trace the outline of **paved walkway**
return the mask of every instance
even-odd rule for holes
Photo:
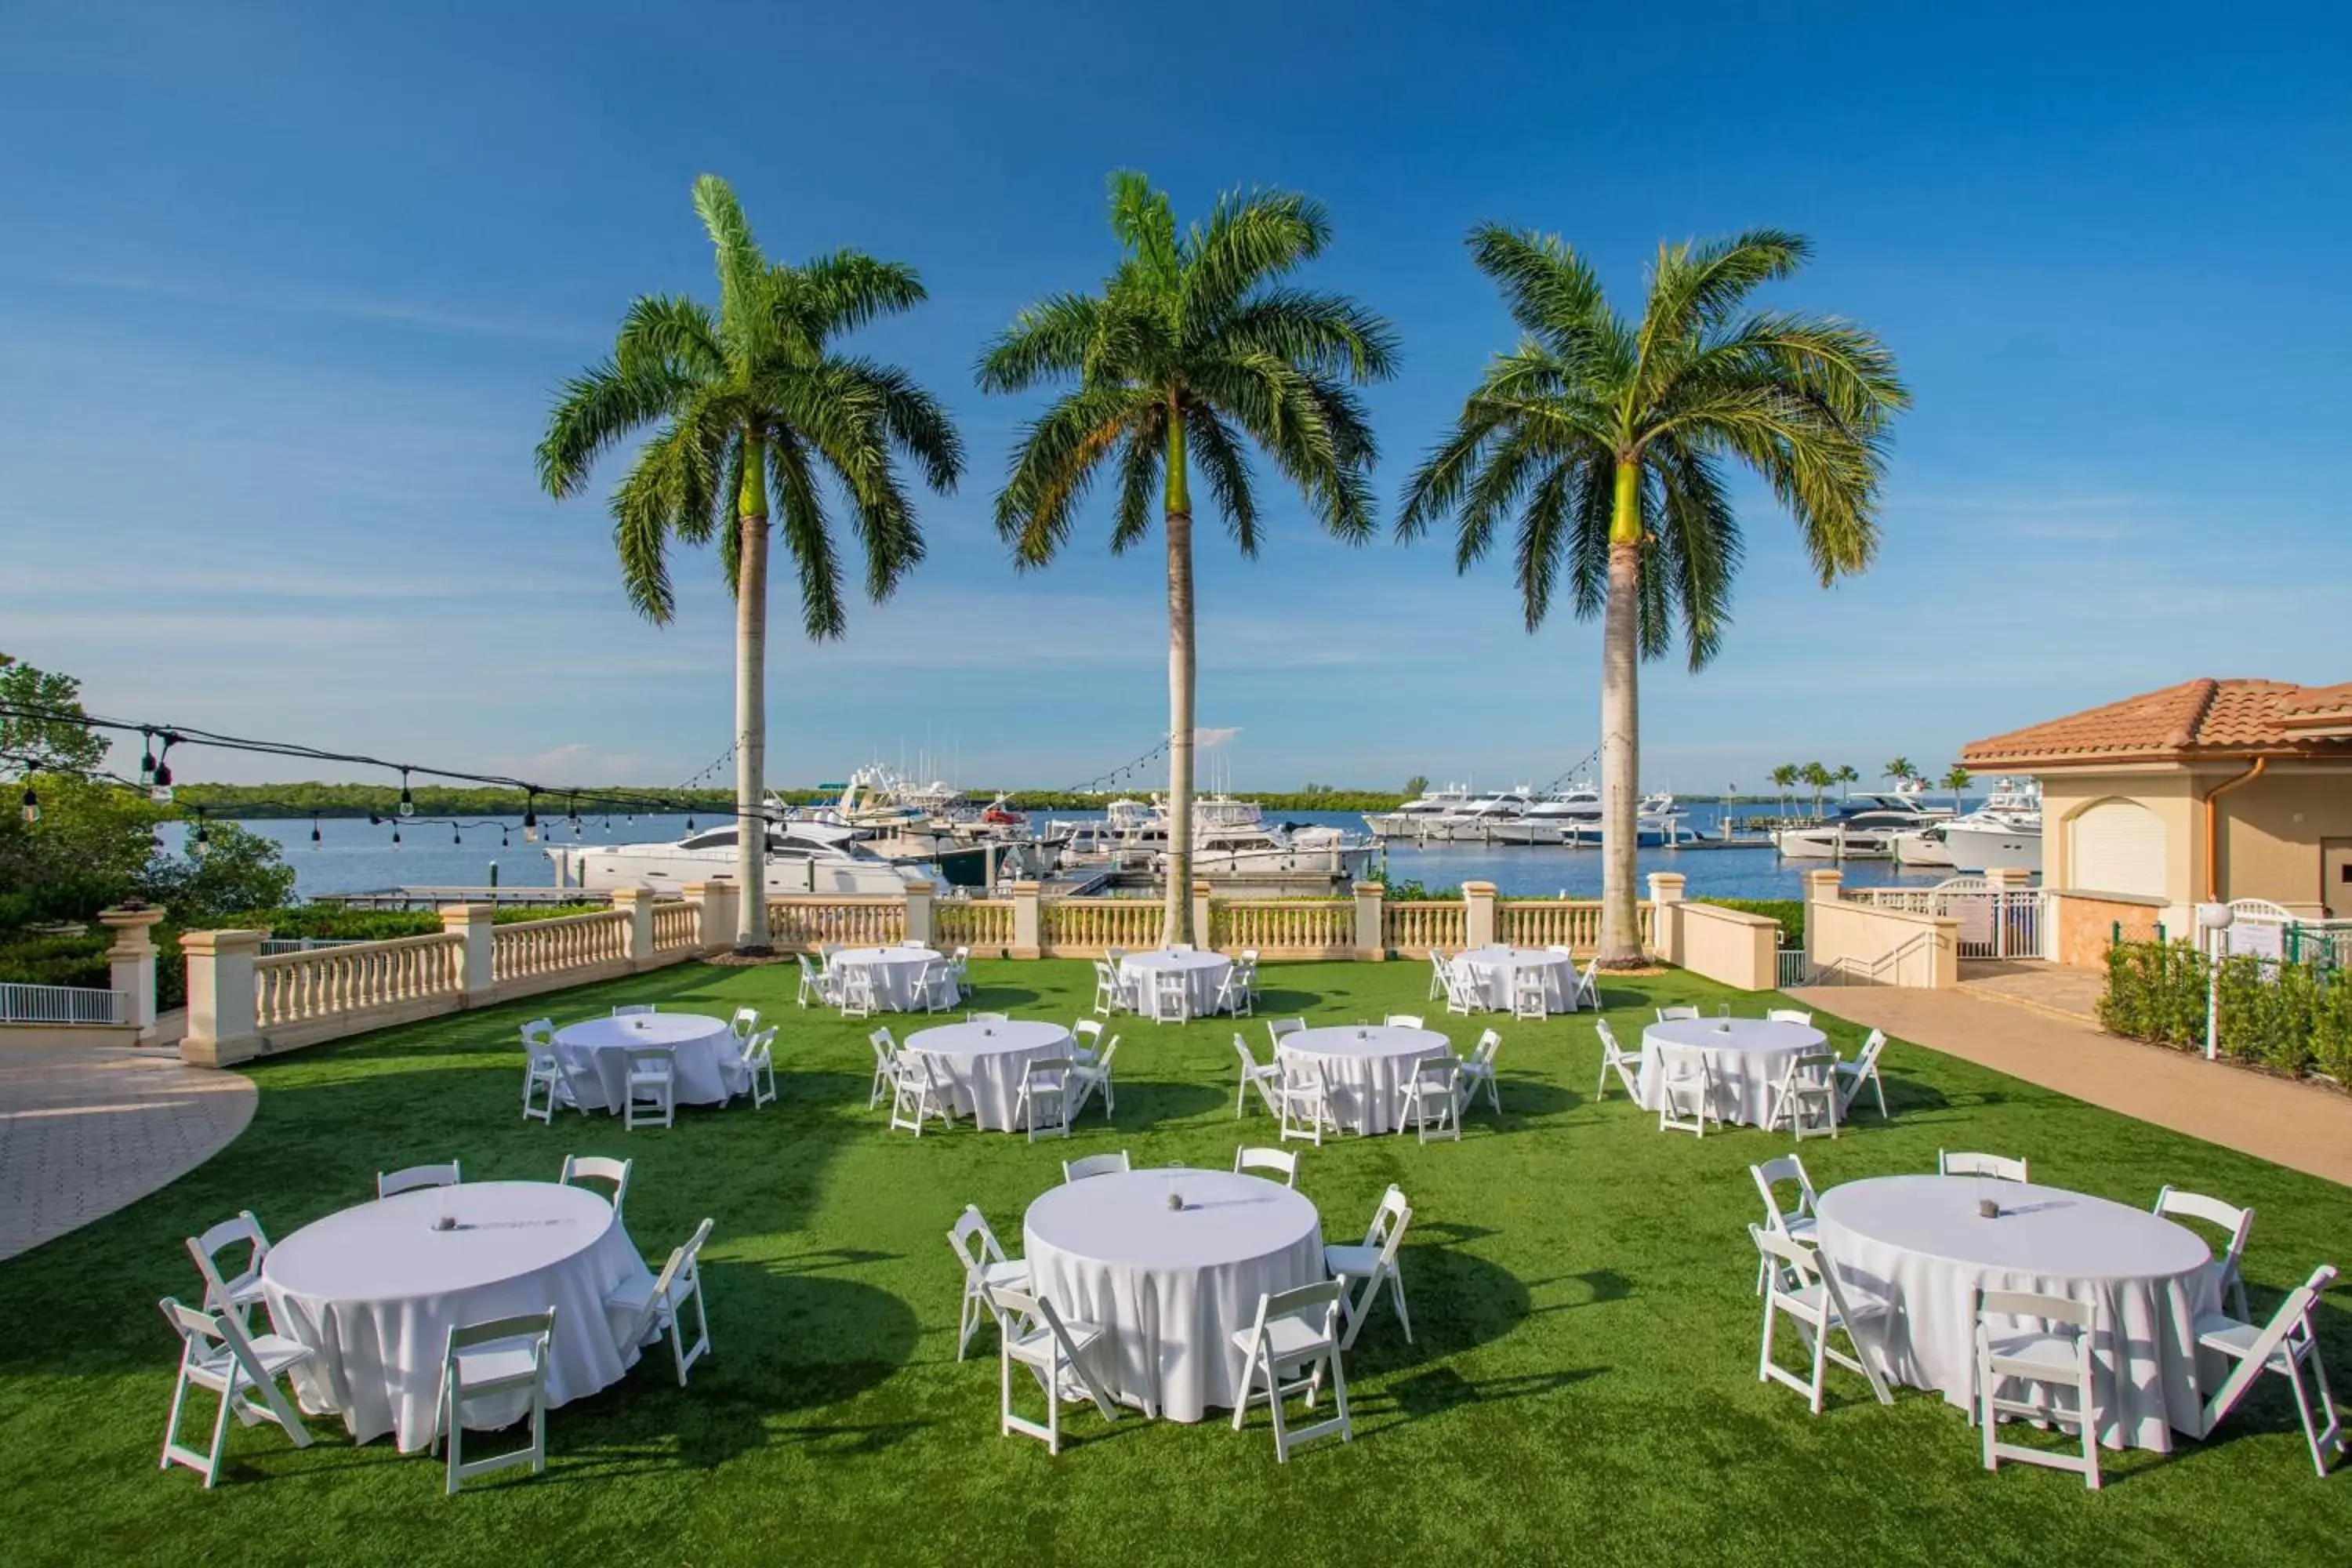
[[[1961,989],[2096,1026],[2098,1002],[2105,986],[2105,972],[2062,965],[2039,960],[1975,961],[1962,960],[1958,968]]]
[[[121,1049],[0,1049],[0,1260],[9,1258],[122,1207],[175,1179],[223,1149],[243,1131],[253,1116],[257,1092],[245,1074],[186,1068],[173,1053]]]
[[[2044,1009],[1947,990],[1811,986],[1789,993],[1812,1007],[2135,1118],[2344,1184],[2352,1184],[2352,1096],[2320,1085],[2298,1083],[2203,1059],[2201,1056],[2113,1037]]]

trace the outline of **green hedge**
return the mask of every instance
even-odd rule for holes
[[[1752,900],[1712,898],[1694,900],[1774,920],[1780,927],[1780,947],[1784,948],[1802,948],[1805,935],[1804,903],[1798,900]]]
[[[2219,1055],[2296,1076],[2316,1071],[2352,1085],[2352,979],[2344,971],[2241,955],[2223,959],[2219,972],[2216,1039]],[[2203,1049],[2211,962],[2187,942],[2118,942],[2108,952],[2106,986],[2097,1007],[2101,1023],[2110,1033],[2184,1048]]]
[[[99,988],[106,988],[110,983],[110,965],[104,954],[110,944],[110,933],[102,932],[75,936],[19,932],[0,940],[0,983]]]

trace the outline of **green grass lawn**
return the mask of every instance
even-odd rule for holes
[[[1402,1261],[1418,1342],[1406,1345],[1382,1306],[1349,1361],[1357,1440],[1314,1445],[1277,1468],[1267,1432],[1074,1415],[1064,1455],[997,1435],[993,1333],[954,1359],[960,1279],[943,1233],[968,1201],[1017,1249],[1023,1211],[1070,1154],[1126,1147],[1139,1164],[1227,1165],[1238,1141],[1271,1142],[1269,1121],[1234,1121],[1231,1023],[1165,1028],[1122,1019],[1118,1124],[1034,1145],[999,1133],[889,1134],[866,1105],[868,1025],[793,1009],[791,969],[692,966],[317,1048],[251,1068],[261,1095],[253,1126],[221,1156],[131,1209],[0,1266],[0,1563],[370,1563],[851,1562],[1630,1562],[2341,1563],[2352,1540],[2352,1477],[2318,1482],[2276,1379],[2208,1444],[2107,1456],[2107,1489],[2028,1467],[1986,1475],[1964,1417],[1935,1394],[1901,1390],[1891,1410],[1842,1376],[1824,1416],[1757,1376],[1750,1163],[1789,1148],[1785,1135],[1663,1135],[1619,1093],[1592,1100],[1598,1053],[1590,1019],[1442,1021],[1465,1050],[1487,1021],[1503,1031],[1504,1116],[1474,1115],[1461,1144],[1347,1139],[1305,1151],[1300,1182],[1333,1237],[1355,1238],[1388,1183],[1402,1184],[1417,1210]],[[197,1289],[181,1238],[250,1205],[275,1237],[370,1195],[375,1171],[458,1155],[469,1178],[553,1178],[566,1151],[633,1156],[629,1229],[656,1262],[706,1214],[718,1221],[704,1267],[716,1350],[681,1391],[656,1351],[615,1388],[551,1413],[548,1474],[509,1473],[446,1500],[434,1460],[349,1443],[331,1417],[305,1452],[268,1427],[235,1430],[222,1489],[155,1466],[177,1346],[152,1303]],[[2261,1311],[2322,1259],[2352,1264],[2352,1193],[1899,1043],[1885,1058],[1896,1117],[1802,1149],[1817,1184],[1932,1167],[1938,1146],[2030,1155],[2037,1179],[2145,1205],[2167,1181],[2258,1208],[2247,1270]],[[778,1104],[684,1112],[676,1129],[626,1133],[605,1117],[522,1122],[515,1024],[541,1013],[575,1019],[625,998],[718,1012],[751,1002],[781,1021]],[[1275,966],[1264,1012],[1339,1024],[1423,1006],[1423,964]],[[1092,996],[1082,963],[976,963],[981,1005],[1066,1020]],[[1657,1002],[1767,1005],[1676,973],[1608,987],[1612,1021],[1630,1044]],[[2323,1326],[2339,1388],[2352,1394],[2352,1329],[2339,1289]],[[1849,1053],[1862,1031],[1824,1021]]]

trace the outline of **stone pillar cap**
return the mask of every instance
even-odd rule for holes
[[[120,930],[131,930],[152,926],[164,919],[168,911],[163,907],[132,903],[99,910],[98,918],[102,924]]]

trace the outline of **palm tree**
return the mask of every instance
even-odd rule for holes
[[[1952,793],[1956,813],[1960,809],[1961,795],[1971,781],[1971,773],[1964,767],[1956,763],[1948,769],[1939,782],[1940,787]]]
[[[1484,225],[1468,236],[1474,261],[1498,287],[1522,335],[1516,350],[1496,356],[1450,433],[1414,473],[1397,524],[1400,537],[1416,537],[1441,515],[1459,514],[1455,562],[1465,571],[1492,548],[1497,521],[1515,516],[1514,563],[1528,628],[1538,627],[1562,579],[1578,617],[1602,616],[1603,902],[1600,960],[1610,966],[1641,963],[1634,883],[1639,787],[1637,668],[1640,658],[1663,657],[1679,633],[1695,669],[1718,652],[1743,540],[1725,484],[1727,463],[1756,471],[1793,518],[1822,583],[1867,566],[1877,543],[1876,498],[1891,417],[1909,402],[1891,354],[1871,332],[1834,319],[1743,310],[1756,288],[1795,273],[1811,250],[1801,237],[1769,229],[1658,249],[1642,320],[1626,321],[1611,309],[1590,262],[1558,238]]]
[[[1898,756],[1886,763],[1883,770],[1883,776],[1895,780],[1898,785],[1919,777],[1918,769],[1906,757]]]
[[[1116,553],[1147,539],[1156,501],[1165,539],[1170,636],[1170,823],[1164,940],[1192,941],[1191,892],[1195,677],[1192,467],[1198,469],[1242,555],[1254,559],[1261,542],[1255,481],[1244,442],[1262,449],[1330,533],[1354,543],[1375,529],[1367,471],[1376,452],[1362,405],[1350,387],[1390,376],[1396,358],[1391,327],[1353,300],[1279,281],[1322,251],[1330,235],[1325,212],[1307,198],[1277,191],[1221,195],[1205,221],[1179,231],[1169,199],[1138,173],[1119,172],[1110,179],[1110,225],[1123,253],[1097,295],[1054,294],[1024,310],[982,357],[979,381],[988,392],[1018,393],[1045,382],[1072,384],[1023,432],[995,513],[996,527],[1023,569],[1045,565],[1068,541],[1075,510],[1107,462],[1116,466],[1118,498],[1110,544]]]
[[[1848,792],[1847,786],[1860,781],[1861,775],[1852,764],[1842,764],[1833,773],[1832,780],[1840,786],[1842,799],[1846,798]]]
[[[542,486],[559,500],[584,491],[598,458],[639,430],[653,427],[609,502],[624,583],[632,604],[647,620],[666,625],[675,608],[666,554],[670,542],[716,542],[737,606],[736,724],[739,952],[767,952],[764,791],[766,606],[772,497],[799,583],[804,632],[814,640],[839,637],[845,629],[842,581],[822,475],[831,475],[863,548],[866,591],[879,603],[923,556],[923,543],[897,464],[904,457],[935,492],[951,491],[961,471],[961,444],[943,407],[901,369],[836,352],[831,340],[882,315],[907,310],[926,297],[915,270],[845,249],[797,266],[770,262],[761,252],[729,184],[707,174],[695,183],[692,200],[716,249],[719,308],[682,296],[640,296],[623,317],[613,355],[565,384],[536,456]]]
[[[1801,770],[1794,764],[1780,764],[1770,770],[1769,778],[1779,794],[1781,815],[1785,815],[1787,792],[1799,782]]]
[[[1821,816],[1822,793],[1835,783],[1835,775],[1820,762],[1809,762],[1800,768],[1800,780],[1813,791],[1813,816]]]

